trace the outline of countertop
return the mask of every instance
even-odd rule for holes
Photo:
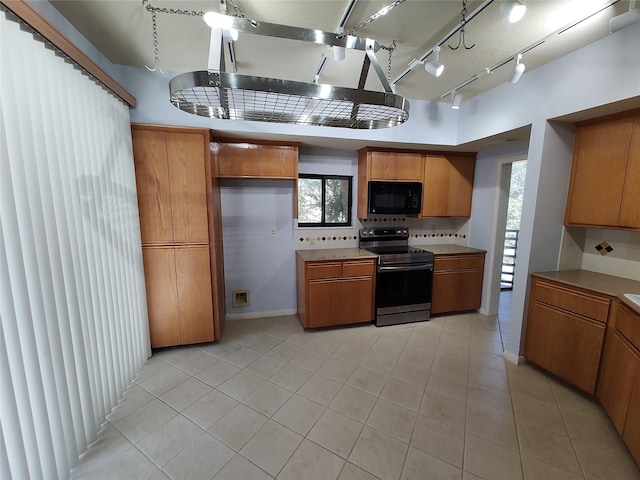
[[[302,260],[307,261],[338,260],[372,258],[376,258],[377,255],[364,249],[353,247],[355,248],[324,249],[298,250],[295,252]],[[432,252],[436,255],[447,255],[471,253],[486,253],[485,250],[478,249],[452,244],[432,244],[428,245],[410,245],[417,248],[421,248]]]
[[[297,250],[296,253],[302,260],[307,261],[338,260],[377,258],[377,255],[364,249],[356,248],[340,248],[336,249],[325,249],[303,250]]]
[[[532,276],[557,281],[572,286],[586,289],[603,294],[616,297],[636,312],[640,314],[640,307],[630,300],[623,296],[626,293],[640,293],[640,281],[637,281],[615,276],[584,270],[567,270],[565,271],[559,271],[537,272],[531,273]]]
[[[486,253],[486,251],[484,250],[453,244],[428,244],[424,245],[411,245],[417,248],[421,248],[432,252],[436,255],[446,255],[474,253]]]

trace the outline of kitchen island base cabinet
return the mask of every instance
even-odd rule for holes
[[[297,276],[298,315],[304,328],[315,328],[369,322],[374,318],[375,259],[330,261],[305,261],[298,256],[297,261]]]

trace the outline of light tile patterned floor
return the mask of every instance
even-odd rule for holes
[[[640,473],[600,407],[528,365],[516,366],[502,360],[502,336],[509,324],[502,310],[500,317],[486,317],[475,313],[433,318],[430,322],[380,328],[371,325],[303,332],[296,317],[228,321],[222,342],[158,351],[148,362],[117,408],[112,412],[99,437],[73,473],[72,478],[249,480],[277,478],[282,480],[413,479],[586,479],[601,480],[640,479]]]

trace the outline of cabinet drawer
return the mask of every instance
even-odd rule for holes
[[[310,279],[337,278],[340,278],[342,274],[342,264],[339,262],[324,262],[320,263],[311,263],[307,265],[307,278]]]
[[[442,256],[434,255],[434,271],[462,270],[463,269],[480,269],[484,267],[484,255],[468,255],[452,255]]]
[[[617,312],[616,321],[616,328],[636,349],[640,350],[640,315],[635,314],[624,305],[620,305]]]
[[[343,262],[343,268],[342,273],[343,277],[371,276],[374,275],[375,269],[375,265],[374,260],[368,260],[366,261],[347,261]]]
[[[534,296],[536,301],[552,305],[565,310],[606,323],[609,311],[610,299],[603,297],[593,295],[577,290],[565,288],[560,286],[540,281],[536,281]]]

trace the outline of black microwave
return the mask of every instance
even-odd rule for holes
[[[422,194],[422,183],[416,182],[370,181],[368,185],[368,212],[374,214],[413,215],[419,214],[421,210]]]

